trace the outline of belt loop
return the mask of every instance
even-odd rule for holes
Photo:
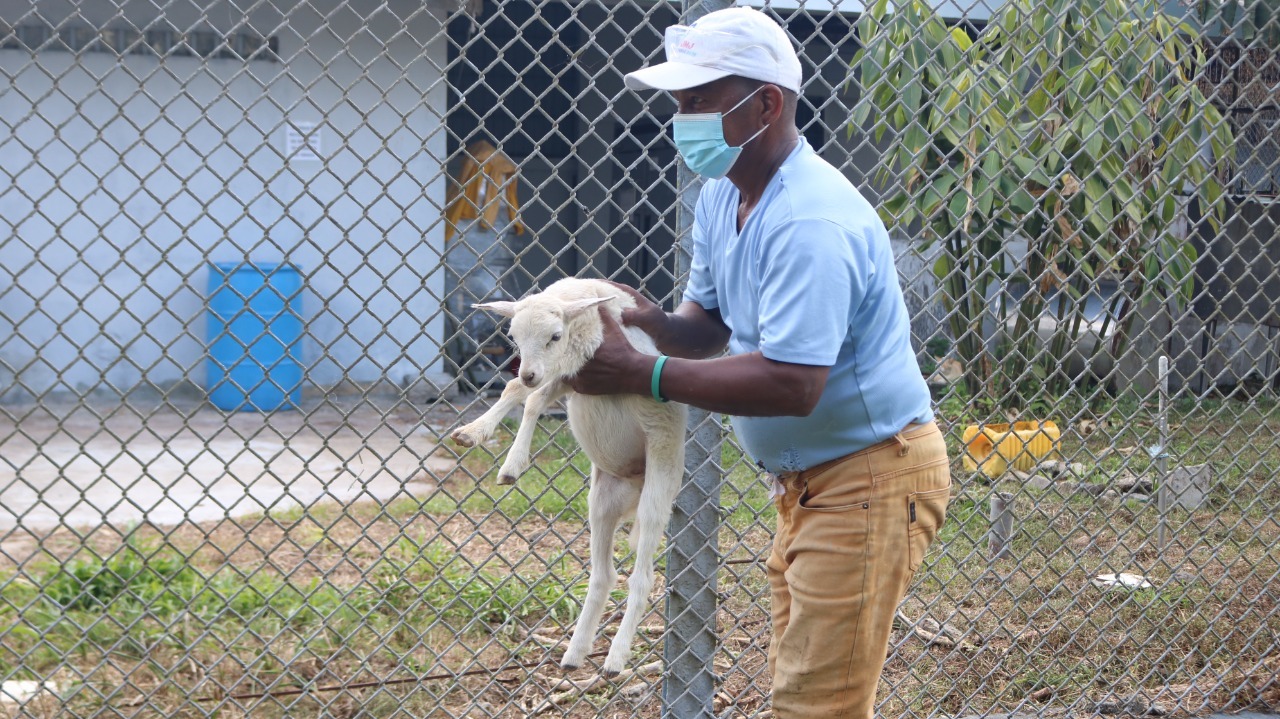
[[[907,456],[910,450],[910,445],[906,438],[903,435],[901,431],[893,436],[899,445],[898,456],[903,457]]]

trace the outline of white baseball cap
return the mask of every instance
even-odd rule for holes
[[[799,93],[802,76],[800,63],[793,45],[783,28],[763,13],[750,7],[734,7],[713,12],[699,18],[691,25],[673,25],[665,29],[665,62],[625,74],[625,84],[630,89],[681,90],[699,86],[730,75],[745,77],[777,85]]]

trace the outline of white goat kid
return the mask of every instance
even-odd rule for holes
[[[491,437],[499,422],[517,405],[524,403],[523,418],[506,459],[499,471],[499,483],[512,484],[529,465],[532,434],[541,413],[559,398],[569,394],[568,417],[573,434],[593,464],[588,497],[591,555],[589,589],[561,666],[569,670],[581,666],[591,648],[610,591],[618,577],[613,561],[614,535],[622,521],[634,515],[632,538],[637,562],[630,578],[626,611],[603,666],[605,674],[615,674],[624,669],[653,584],[654,559],[683,476],[687,406],[635,395],[593,396],[574,394],[565,381],[578,373],[603,341],[603,325],[596,308],[601,303],[619,324],[622,309],[636,306],[633,297],[606,282],[571,278],[558,281],[544,291],[515,302],[494,302],[475,306],[511,318],[511,333],[520,355],[520,376],[508,383],[499,400],[484,415],[450,435],[458,444],[470,447]],[[654,341],[640,329],[622,326],[627,339],[641,352],[658,354]]]

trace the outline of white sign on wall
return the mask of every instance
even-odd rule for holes
[[[289,124],[285,130],[285,156],[290,161],[320,161],[322,154],[322,132],[315,122],[307,121],[297,121]]]

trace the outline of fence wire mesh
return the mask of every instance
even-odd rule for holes
[[[515,364],[504,328],[472,303],[521,296],[566,275],[615,278],[674,306],[687,264],[681,253],[697,189],[669,142],[670,97],[626,92],[621,75],[661,58],[663,28],[720,6],[627,0],[600,2],[0,0],[0,713],[17,716],[769,716],[769,598],[763,568],[774,520],[768,486],[717,415],[700,414],[690,433],[690,489],[678,502],[658,585],[626,675],[599,680],[603,640],[583,670],[566,674],[556,664],[586,587],[588,467],[557,410],[540,419],[533,467],[512,487],[494,482],[512,427],[469,451],[448,442],[449,432],[485,409]],[[795,38],[806,73],[797,119],[805,138],[880,208],[894,242],[917,349],[952,453],[955,490],[947,523],[901,607],[879,695],[884,716],[1198,712],[1280,705],[1280,483],[1280,242],[1276,241],[1280,8],[1269,0],[1168,4],[1090,0],[778,3],[764,9]]]

